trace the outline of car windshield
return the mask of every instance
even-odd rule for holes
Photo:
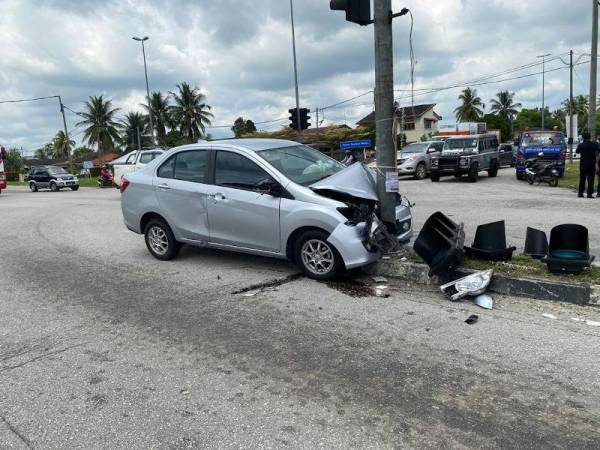
[[[565,145],[564,135],[561,133],[524,133],[522,140],[522,146],[536,146],[559,145]]]
[[[335,160],[312,148],[304,145],[298,145],[289,147],[269,149],[256,152],[260,156],[284,175],[296,183],[306,186],[328,177],[342,170],[346,167]]]
[[[471,138],[467,138],[463,139],[450,139],[446,141],[444,149],[454,149],[473,148],[477,148],[477,139]]]
[[[67,174],[68,172],[64,169],[60,167],[49,167],[48,170],[49,173],[54,174]]]
[[[426,151],[427,150],[428,144],[410,144],[402,149],[401,151],[403,154],[407,154],[422,153]]]

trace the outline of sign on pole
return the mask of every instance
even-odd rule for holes
[[[567,134],[567,138],[573,137],[573,141],[576,142],[578,139],[578,116],[579,115],[575,114],[572,116],[573,124],[573,136],[570,136],[570,119],[568,115],[567,115],[565,119]]]
[[[369,148],[372,146],[372,142],[369,138],[365,140],[361,140],[347,141],[340,142],[340,148],[344,150],[349,149],[355,149],[359,148],[361,149],[365,148]]]
[[[83,168],[86,169],[91,169],[95,166],[94,165],[93,161],[84,161],[82,165]]]

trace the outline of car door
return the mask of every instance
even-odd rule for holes
[[[262,181],[276,182],[267,172],[256,163],[240,153],[223,150],[216,150],[214,157],[214,184],[208,200],[208,212],[210,227],[210,242],[219,245],[231,246],[273,252],[281,251],[279,211],[281,198],[258,191],[256,186]]]
[[[50,177],[48,170],[49,169],[43,168],[45,169],[39,169],[36,173],[35,177],[36,183],[38,186],[38,188],[47,188],[49,187]]]
[[[208,222],[207,199],[209,188],[207,181],[210,150],[206,149],[195,149],[176,153],[159,166],[153,179],[153,188],[159,204],[162,214],[179,237],[190,240],[199,241],[208,241],[209,235]]]
[[[500,160],[502,165],[510,165],[512,162],[513,152],[512,145],[504,145],[500,146]]]
[[[427,167],[429,171],[431,167],[431,162],[432,156],[438,156],[440,155],[444,145],[444,143],[440,141],[441,142],[435,142],[431,143],[426,153]]]

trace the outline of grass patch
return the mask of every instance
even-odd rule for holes
[[[546,264],[538,260],[532,258],[526,255],[517,255],[513,256],[512,260],[507,262],[494,262],[472,259],[463,254],[463,259],[462,268],[474,270],[481,270],[492,269],[497,273],[520,278],[525,278],[542,279],[550,281],[567,283],[572,284],[583,283],[596,284],[600,285],[600,267],[594,266],[578,275],[560,274],[553,274],[549,272]],[[416,254],[412,248],[404,248],[398,255],[411,262],[423,263],[420,257]]]
[[[572,163],[567,162],[565,169],[565,172],[563,177],[559,179],[559,187],[578,190],[579,181],[579,170],[580,166],[579,161],[575,161]]]

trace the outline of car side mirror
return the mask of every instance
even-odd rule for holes
[[[275,181],[270,179],[266,179],[261,181],[256,185],[256,189],[259,193],[271,195],[275,197],[280,197],[283,192],[281,186]]]

